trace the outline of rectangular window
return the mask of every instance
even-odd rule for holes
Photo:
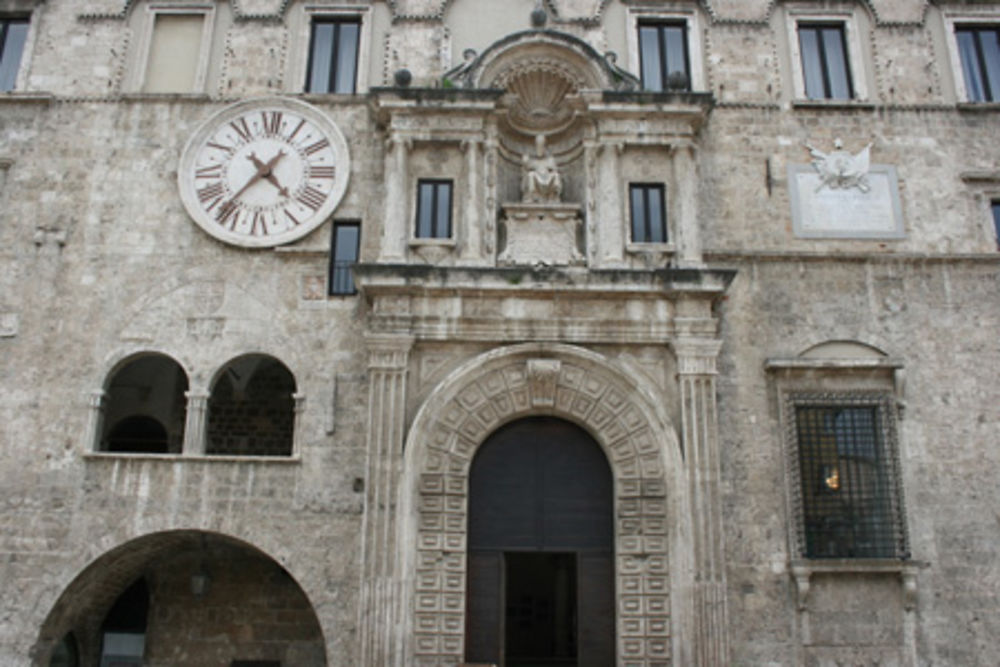
[[[361,24],[357,18],[315,18],[312,23],[309,58],[306,81],[306,92],[319,93],[354,93],[356,89],[358,50]]]
[[[998,250],[1000,250],[1000,200],[993,200],[991,203],[991,209],[995,233],[996,233],[997,245]]]
[[[145,75],[143,79],[142,91],[150,93],[188,93],[195,92],[200,88],[198,80],[202,44],[206,18],[205,14],[157,13],[154,19]]]
[[[966,91],[967,100],[974,102],[1000,102],[1000,26],[956,26],[955,33]]]
[[[14,90],[24,46],[28,31],[28,18],[5,18],[0,20],[0,91],[9,91]]]
[[[798,23],[798,33],[804,82],[805,94],[808,99],[851,99],[854,95],[851,78],[849,61],[843,24],[826,24]]]
[[[427,238],[446,239],[451,237],[451,215],[452,181],[448,180],[419,180],[418,185],[416,228],[416,238]]]
[[[667,235],[664,188],[663,184],[630,184],[630,209],[632,241],[636,243],[666,243]]]
[[[800,482],[804,555],[808,558],[907,558],[901,508],[896,486],[895,440],[889,401],[875,398],[825,396],[799,396],[794,399],[794,434],[797,446]]]
[[[328,289],[329,295],[351,295],[357,293],[351,270],[359,257],[360,225],[357,221],[349,222],[343,222],[335,221],[333,228]]]
[[[672,22],[642,23],[639,26],[639,45],[642,88],[649,91],[687,91],[691,89],[691,82],[685,22]]]

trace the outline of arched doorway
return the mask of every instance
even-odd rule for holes
[[[610,466],[600,446],[584,430],[567,421],[548,417],[534,417],[512,422],[493,433],[478,450],[470,469],[469,492],[466,657],[469,662],[484,662],[516,667],[551,665],[605,665],[614,664],[614,562],[613,486]]]

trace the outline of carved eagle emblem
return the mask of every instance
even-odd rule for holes
[[[863,192],[868,192],[870,188],[867,177],[870,166],[870,156],[871,142],[855,155],[843,149],[843,142],[838,138],[834,140],[834,150],[829,153],[825,153],[808,144],[804,144],[813,157],[812,165],[820,176],[821,182],[816,191],[825,186],[834,189],[845,189],[856,187]]]

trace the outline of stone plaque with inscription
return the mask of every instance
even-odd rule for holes
[[[871,165],[867,172],[865,189],[858,187],[830,187],[813,166],[802,164],[789,164],[788,175],[794,232],[797,237],[812,238],[900,239],[905,236],[903,226],[896,171],[892,165]]]

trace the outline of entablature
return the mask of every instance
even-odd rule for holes
[[[602,270],[542,266],[487,268],[362,264],[355,266],[356,283],[369,308],[367,329],[383,333],[405,333],[421,340],[463,340],[505,342],[529,340],[592,343],[662,344],[672,341],[682,329],[685,333],[691,324],[686,316],[691,301],[714,302],[724,293],[736,272],[716,269]],[[714,332],[714,321],[705,323]]]

